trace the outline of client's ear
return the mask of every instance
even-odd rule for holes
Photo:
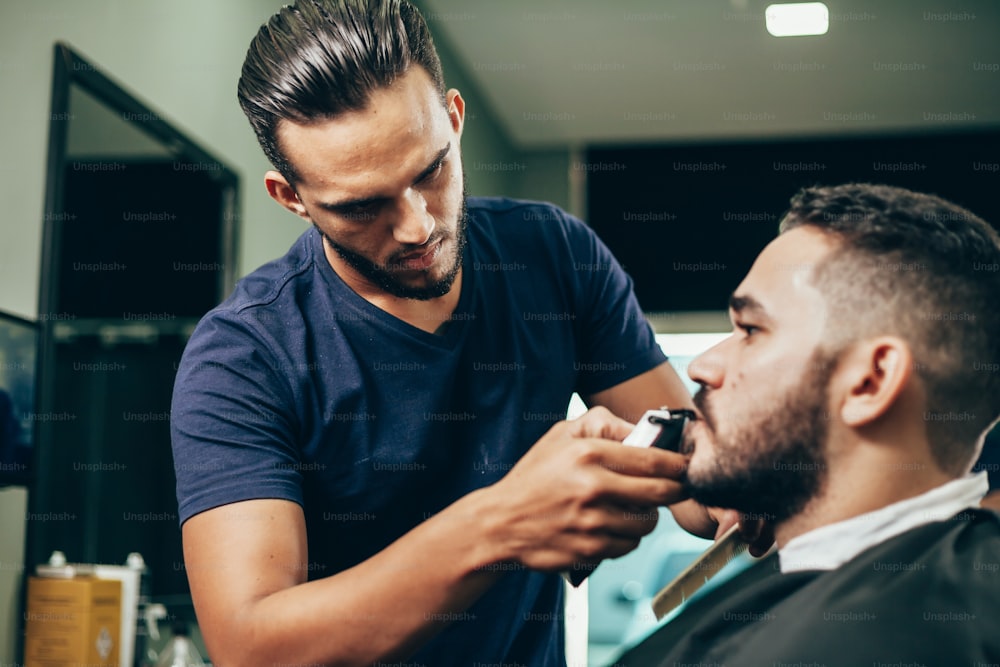
[[[843,390],[839,417],[847,426],[858,427],[874,421],[889,411],[898,400],[910,381],[913,371],[913,360],[911,350],[904,340],[891,336],[884,336],[855,344],[845,352],[838,365],[837,384]]]

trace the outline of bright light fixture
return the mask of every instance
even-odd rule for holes
[[[774,4],[767,7],[765,11],[765,20],[767,31],[772,35],[778,37],[814,35],[821,35],[827,33],[829,28],[829,10],[823,2],[809,2],[807,3],[792,3]]]

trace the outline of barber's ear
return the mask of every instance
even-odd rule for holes
[[[449,89],[446,93],[446,106],[448,113],[450,123],[454,132],[461,136],[464,127],[465,109],[465,102],[461,95],[457,89]]]
[[[886,336],[856,344],[847,351],[838,366],[839,385],[843,388],[840,418],[848,426],[859,427],[876,420],[889,411],[909,384],[913,371],[913,360],[910,348],[902,339]]]
[[[306,220],[312,222],[305,208],[294,189],[280,172],[272,170],[265,172],[265,186],[268,193],[273,199],[285,208]]]

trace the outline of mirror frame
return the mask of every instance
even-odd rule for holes
[[[54,49],[41,255],[38,314],[39,343],[36,379],[36,410],[44,414],[53,404],[52,392],[56,369],[51,364],[57,342],[56,329],[62,319],[72,319],[69,315],[56,312],[59,282],[58,252],[60,239],[60,223],[66,213],[63,202],[69,130],[72,115],[69,107],[71,86],[78,86],[110,110],[164,145],[175,159],[213,165],[206,173],[222,185],[221,228],[222,269],[217,284],[216,303],[225,299],[235,282],[237,274],[238,200],[239,177],[234,170],[166,121],[156,109],[142,101],[64,42],[56,41]],[[48,492],[44,471],[50,462],[50,454],[43,445],[52,439],[50,422],[39,420],[36,424],[29,495],[29,512],[36,511],[36,500]],[[39,556],[32,552],[30,528],[25,560]]]
[[[59,227],[57,223],[65,212],[63,205],[64,179],[71,112],[69,108],[71,85],[77,85],[127,121],[159,141],[178,159],[213,165],[206,173],[222,184],[224,191],[222,240],[223,264],[218,286],[220,302],[235,283],[237,272],[236,259],[238,208],[237,196],[239,179],[235,171],[191,139],[164,120],[164,116],[132,94],[64,42],[55,42],[54,53],[46,176],[39,300],[39,317],[44,335],[52,329],[48,324],[59,315],[54,313],[58,284],[56,257],[58,246]]]
[[[222,200],[219,211],[221,260],[222,266],[216,284],[216,303],[221,302],[236,283],[239,209],[239,178],[235,170],[165,120],[157,110],[137,97],[65,42],[57,41],[54,45],[47,155],[45,179],[37,326],[38,334],[36,385],[36,413],[46,413],[54,406],[56,370],[53,361],[58,338],[58,326],[76,318],[69,314],[56,312],[59,284],[58,252],[60,247],[61,225],[67,214],[64,204],[65,178],[69,158],[67,154],[72,112],[70,105],[71,89],[76,86],[136,128],[162,144],[175,160],[212,165],[205,172],[220,185]],[[37,553],[43,546],[30,518],[45,508],[41,506],[56,491],[43,472],[54,464],[53,453],[45,445],[53,439],[52,423],[38,419],[35,425],[30,477],[27,481],[28,493],[28,512],[25,528],[24,574],[33,573],[35,565],[48,559],[49,553]],[[17,655],[23,655],[25,594],[26,585],[22,585],[17,634],[19,644]]]

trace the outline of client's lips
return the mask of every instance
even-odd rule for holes
[[[690,409],[676,409],[674,410],[670,410],[671,415],[681,415],[685,418],[689,420],[696,420],[701,419],[699,415],[696,410]]]
[[[710,424],[706,421],[702,413],[695,409],[689,417],[683,433],[679,449],[680,453],[690,457],[693,454],[696,447],[696,441],[695,432],[700,429],[704,429],[711,433],[712,429]]]
[[[694,452],[696,445],[694,438],[687,431],[683,435],[678,449],[679,453],[685,456],[691,456]]]

